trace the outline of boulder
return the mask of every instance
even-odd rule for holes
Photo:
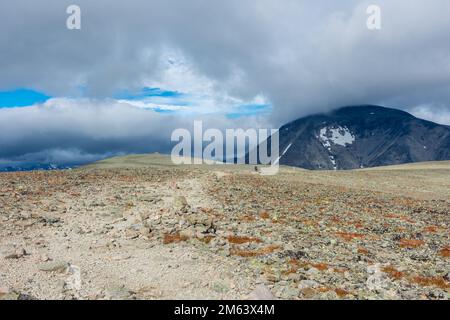
[[[248,300],[274,300],[276,299],[269,289],[264,284],[260,284],[255,287],[255,288],[250,294],[248,297]]]

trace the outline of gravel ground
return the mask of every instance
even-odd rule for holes
[[[278,176],[259,176],[249,167],[217,166],[173,167],[160,161],[148,163],[128,158],[118,165],[108,162],[75,170],[0,174],[0,299],[238,299],[272,297],[280,299],[448,299],[450,291],[449,239],[450,205],[450,163],[440,163],[423,166],[341,172],[314,172],[283,167]]]

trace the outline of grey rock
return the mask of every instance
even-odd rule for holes
[[[27,254],[26,250],[22,248],[18,248],[20,249],[16,249],[15,252],[7,254],[3,257],[6,259],[17,259],[21,258]]]
[[[189,207],[189,205],[185,197],[183,196],[176,196],[174,200],[173,209],[177,212],[185,213],[188,211]]]
[[[376,265],[368,266],[367,268],[367,272],[369,275],[366,282],[366,286],[369,290],[374,291],[382,291],[390,286],[391,282],[388,277],[384,272],[382,272],[379,264],[374,264]]]
[[[450,272],[448,272],[445,276],[444,274],[444,278],[446,281],[450,281]]]
[[[106,289],[107,297],[112,300],[128,300],[132,298],[133,292],[127,288],[123,285],[111,285]]]
[[[319,286],[319,283],[313,280],[301,280],[298,285],[298,289],[303,290],[301,289],[311,288],[315,288]]]
[[[316,268],[313,267],[309,269],[308,270],[306,273],[307,275],[312,276],[319,274],[321,272]]]
[[[268,288],[263,284],[260,284],[255,287],[255,288],[250,294],[248,297],[248,300],[274,300],[276,299]]]
[[[193,213],[195,214],[191,214],[187,215],[186,219],[190,225],[194,225],[194,226],[198,225],[202,225],[208,227],[208,230],[210,226],[211,227],[213,228],[213,220],[210,216],[205,213]],[[215,232],[210,232],[213,233]]]
[[[69,265],[67,262],[63,261],[50,261],[48,262],[42,263],[38,265],[38,269],[41,271],[50,272],[59,272],[61,273],[66,271],[69,266]]]

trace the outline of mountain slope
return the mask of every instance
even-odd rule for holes
[[[327,114],[314,115],[299,119],[283,126],[280,130],[280,152],[286,151],[280,160],[280,164],[313,169],[350,169],[426,161],[450,160],[450,127],[417,118],[406,112],[394,109],[377,106],[355,106],[353,107],[344,107]]]

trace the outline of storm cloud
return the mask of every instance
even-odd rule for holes
[[[38,1],[4,0],[0,3],[0,91],[22,88],[31,88],[62,99],[54,99],[43,105],[0,110],[0,158],[11,159],[27,155],[58,154],[71,150],[80,157],[143,151],[167,150],[171,129],[188,125],[193,121],[187,116],[165,115],[132,107],[110,99],[117,91],[156,86],[166,89],[194,93],[205,91],[218,98],[212,101],[234,100],[247,101],[263,96],[272,106],[272,111],[262,123],[276,127],[301,116],[346,105],[377,104],[400,108],[438,122],[449,124],[450,96],[450,2],[446,0],[317,1],[271,0],[246,1],[164,0],[115,2],[103,0]],[[66,29],[66,8],[73,3],[80,6],[82,14],[82,30]],[[381,7],[382,30],[368,30],[366,8],[372,3]],[[235,122],[217,115],[217,127],[242,125],[251,121]],[[213,123],[212,115],[204,115]]]

